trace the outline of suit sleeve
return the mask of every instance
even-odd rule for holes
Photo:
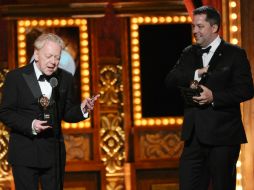
[[[195,72],[190,66],[190,57],[192,56],[189,49],[191,48],[189,47],[187,47],[182,53],[179,59],[176,64],[173,68],[167,75],[165,79],[165,83],[167,88],[169,88],[173,86],[184,87],[189,87],[190,83],[194,78],[194,72]]]
[[[11,72],[9,72],[6,77],[6,79],[3,87],[3,91],[2,102],[0,108],[0,120],[9,128],[14,131],[27,136],[33,136],[31,127],[32,123],[32,119],[25,117],[19,112],[17,107],[18,105],[18,98],[19,94],[18,89],[18,77],[17,73]]]
[[[254,93],[253,86],[253,81],[249,62],[247,58],[247,56],[244,50],[242,49],[237,49],[240,51],[234,51],[236,52],[232,54],[233,58],[233,62],[231,72],[232,72],[231,77],[231,81],[227,88],[224,89],[220,91],[215,91],[213,92],[214,102],[214,106],[217,107],[224,106],[232,106],[239,105],[239,103],[243,102],[252,98]]]
[[[74,82],[73,77],[68,75],[63,81],[67,83],[66,90],[66,95],[64,101],[63,99],[64,105],[63,116],[63,120],[67,122],[75,123],[83,120],[86,119],[83,114],[80,107],[81,103],[78,101],[77,100],[74,95]]]

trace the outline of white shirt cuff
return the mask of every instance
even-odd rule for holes
[[[84,109],[83,111],[82,106],[81,108],[80,106],[81,110],[82,113],[84,118],[88,118],[89,117],[89,113],[88,112],[84,112]]]
[[[37,135],[37,133],[34,128],[34,124],[33,126],[35,120],[33,120],[32,125],[31,129],[32,127],[32,133],[33,135]]]
[[[194,80],[197,80],[199,82],[201,79],[202,78],[198,76],[198,70],[196,70],[194,74]]]

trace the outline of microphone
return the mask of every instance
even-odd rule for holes
[[[49,82],[52,88],[54,88],[58,85],[58,81],[56,77],[52,77]]]

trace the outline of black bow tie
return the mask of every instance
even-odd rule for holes
[[[52,76],[48,76],[44,74],[41,74],[39,77],[38,81],[43,81],[47,80],[49,82]]]
[[[209,53],[209,52],[211,48],[211,46],[208,47],[204,49],[200,49],[200,54],[203,55],[205,53]]]

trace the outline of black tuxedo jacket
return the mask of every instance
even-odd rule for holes
[[[199,140],[203,143],[213,145],[232,145],[247,142],[241,118],[240,103],[253,97],[253,84],[250,66],[246,54],[244,50],[236,46],[229,44],[222,40],[222,42],[216,50],[209,64],[208,74],[205,81],[200,81],[213,92],[213,104],[202,106],[185,106],[184,115],[184,121],[182,131],[182,140],[188,140],[194,130]],[[189,87],[191,82],[194,78],[194,73],[197,68],[203,68],[198,46],[192,45],[184,50],[180,58],[174,68],[170,71],[165,80],[167,86],[176,85],[180,87]]]
[[[56,90],[55,94],[56,106],[55,108],[53,128],[45,131],[37,135],[32,135],[32,121],[38,118],[41,113],[41,109],[38,103],[38,99],[42,94],[34,70],[33,64],[28,64],[27,66],[11,71],[7,74],[3,89],[3,93],[2,102],[0,108],[0,119],[10,130],[10,135],[8,155],[8,161],[12,164],[33,167],[39,167],[44,168],[53,166],[56,154],[55,140],[56,142],[55,134],[57,129],[61,129],[61,120],[64,120],[68,122],[77,122],[83,120],[84,118],[81,111],[80,104],[75,104],[73,95],[74,91],[73,88],[73,79],[72,75],[63,70],[59,69],[57,70],[58,86],[54,89]],[[63,138],[61,134],[60,136],[61,142],[63,147],[62,157],[65,161],[65,152]]]

